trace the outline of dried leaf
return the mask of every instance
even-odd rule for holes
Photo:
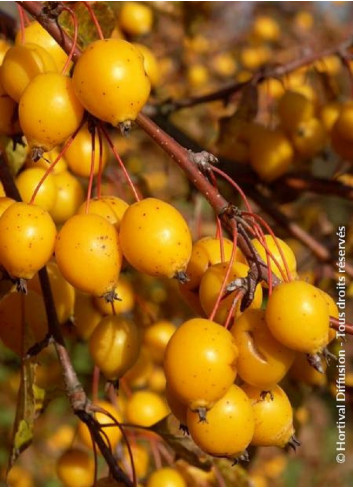
[[[77,17],[78,23],[78,44],[82,49],[92,42],[99,38],[97,30],[86,7],[83,2],[75,2],[70,5],[70,7]],[[113,11],[107,2],[101,1],[92,3],[91,5],[103,33],[104,38],[109,38],[116,24],[116,19]],[[66,10],[59,16],[59,23],[71,37],[73,34],[73,23],[70,15]]]
[[[250,132],[249,128],[250,124],[256,117],[258,109],[258,95],[257,88],[252,85],[247,85],[243,90],[236,112],[231,116],[221,118],[219,122],[219,135],[215,146],[215,150],[218,155],[240,163],[247,163],[249,156],[249,142]]]
[[[37,415],[42,409],[45,394],[44,390],[35,385],[35,376],[36,364],[33,359],[26,359],[22,361],[21,370],[21,382],[18,397],[17,409],[16,414],[12,447],[8,470],[10,469],[20,454],[31,444],[33,437],[33,433],[34,423]]]
[[[197,447],[190,437],[182,435],[178,427],[180,425],[175,422],[175,418],[172,416],[168,416],[152,426],[150,429],[162,437],[175,452],[177,457],[181,458],[194,466],[206,471],[211,469],[212,463],[212,459]]]

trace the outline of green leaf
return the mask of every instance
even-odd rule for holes
[[[10,168],[13,175],[17,175],[24,163],[26,159],[28,151],[27,147],[19,143],[15,145],[12,139],[5,136],[0,136],[0,147],[5,151],[8,164]]]
[[[85,5],[81,2],[76,2],[70,6],[70,7],[76,15],[78,23],[78,44],[83,48],[99,38],[97,30]],[[101,1],[103,2],[96,2],[91,5],[103,33],[104,38],[109,38],[116,24],[116,20],[114,12],[107,2]],[[71,16],[66,10],[60,15],[59,22],[60,24],[70,36],[73,36],[73,24]]]

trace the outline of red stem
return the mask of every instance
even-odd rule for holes
[[[90,2],[83,1],[83,3],[87,9],[92,20],[97,30],[99,38],[102,40],[104,39],[104,36],[100,25],[94,11],[89,3]]]

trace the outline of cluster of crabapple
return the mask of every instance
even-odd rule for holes
[[[305,170],[305,164],[322,153],[331,143],[332,148],[341,158],[349,160],[352,158],[351,140],[351,122],[353,109],[351,101],[341,102],[335,100],[324,103],[320,105],[311,86],[307,84],[298,86],[295,83],[293,88],[286,90],[282,89],[283,94],[276,98],[276,109],[273,115],[273,121],[278,120],[278,124],[267,126],[240,116],[232,123],[232,130],[233,143],[227,147],[221,138],[217,145],[219,153],[225,156],[230,156],[240,163],[249,164],[263,181],[270,182],[294,169]],[[227,125],[230,119],[226,117],[220,124]],[[269,87],[270,79],[263,85]]]
[[[13,290],[0,301],[0,337],[5,345],[20,355],[25,354],[22,325],[27,323],[32,343],[42,340],[48,331],[38,271],[46,265],[59,322],[63,324],[72,318],[79,337],[87,342],[94,363],[109,382],[128,385],[133,392],[118,398],[117,405],[101,400],[96,403],[101,410],[95,414],[106,439],[114,450],[123,438],[118,424],[124,421],[134,426],[151,427],[172,412],[202,450],[215,457],[245,458],[247,446],[284,446],[295,443],[292,408],[286,393],[278,384],[293,368],[297,376],[311,368],[304,357],[320,354],[334,336],[330,331],[330,317],[339,317],[333,298],[314,286],[298,279],[294,254],[285,242],[274,236],[254,233],[253,248],[281,282],[275,288],[263,282],[257,284],[251,305],[243,312],[238,289],[230,291],[224,299],[225,285],[246,278],[251,265],[233,242],[225,238],[207,236],[193,243],[190,228],[181,213],[170,204],[155,198],[140,198],[131,205],[114,195],[85,198],[80,178],[100,175],[107,161],[109,148],[114,149],[103,123],[127,128],[145,104],[155,79],[146,62],[150,55],[126,40],[113,38],[98,40],[88,45],[72,68],[70,58],[35,20],[18,34],[15,45],[6,50],[0,70],[0,132],[10,137],[23,132],[29,149],[28,159],[15,181],[24,202],[16,202],[5,196],[0,197],[0,266],[8,276],[22,287],[25,282],[29,292],[25,296]],[[275,144],[280,162],[266,164],[267,175],[262,174],[252,156],[250,141],[249,161],[265,180],[277,177],[288,164],[291,144],[308,157],[308,141],[297,141],[308,131],[317,140],[312,104],[301,94],[287,91],[280,102],[279,114],[285,130],[291,132],[292,143],[281,133],[255,126],[246,134],[256,134],[257,155],[267,158],[266,148]],[[167,320],[157,321],[143,329],[132,318],[136,298],[131,283],[120,271],[127,266],[139,273],[166,279],[179,279],[181,295],[198,316],[177,327]],[[66,485],[92,485],[94,481],[93,443],[89,429],[80,421],[78,428],[79,448],[69,449],[58,461],[57,475]],[[186,485],[182,475],[173,469],[162,469],[151,474],[146,485]],[[138,478],[146,479],[150,454],[137,443],[131,447]],[[344,116],[340,114],[334,128],[344,138]],[[129,30],[129,15],[122,9],[120,22],[123,29]],[[128,449],[124,446],[123,460],[128,460]],[[264,294],[269,296],[263,309]],[[284,143],[283,153],[277,149]]]

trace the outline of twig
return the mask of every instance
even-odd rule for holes
[[[167,101],[159,108],[157,107],[149,108],[151,115],[159,112],[165,115],[180,109],[192,107],[201,104],[218,100],[226,101],[249,85],[256,85],[261,83],[270,78],[281,78],[297,69],[311,64],[318,60],[327,56],[336,55],[342,58],[346,58],[348,49],[353,45],[353,38],[350,37],[339,44],[330,48],[314,53],[312,53],[302,58],[296,59],[282,65],[270,66],[265,66],[258,72],[253,75],[250,79],[245,82],[236,82],[207,94],[176,100]]]

